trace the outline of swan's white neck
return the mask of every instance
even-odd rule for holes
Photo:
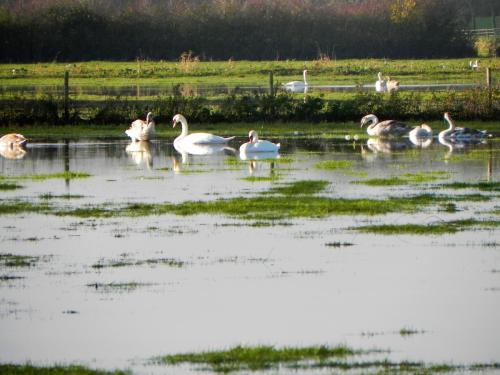
[[[367,126],[367,129],[371,130],[372,129],[378,124],[379,120],[375,115],[374,115],[367,117],[367,122],[371,123]]]
[[[182,128],[181,135],[183,137],[188,135],[188,124],[186,119],[182,117],[180,117],[179,120],[181,123]]]
[[[307,70],[304,70],[303,72],[303,76],[304,84],[307,85],[308,85],[307,80]]]
[[[380,81],[384,80],[382,78],[382,74],[380,71],[378,74],[378,80]]]
[[[439,137],[442,138],[447,136],[451,133],[452,133],[455,128],[455,124],[454,123],[448,116],[444,116],[445,120],[448,122],[449,126],[449,128],[439,133]]]

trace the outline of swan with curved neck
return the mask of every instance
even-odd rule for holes
[[[124,132],[135,142],[138,141],[148,141],[154,136],[155,132],[155,125],[152,112],[148,112],[145,121],[141,119],[138,119],[132,122],[131,127]]]
[[[368,124],[367,129],[367,134],[371,136],[389,137],[394,136],[400,136],[408,134],[411,129],[406,123],[401,122],[394,120],[388,120],[380,122],[377,116],[373,114],[365,115],[361,120],[361,127]]]
[[[280,148],[280,144],[275,144],[269,141],[265,140],[260,140],[256,131],[252,129],[249,133],[249,141],[241,145],[239,149],[241,153],[245,153],[266,152],[269,153],[278,152]]]
[[[236,137],[235,136],[226,138],[208,133],[194,133],[188,134],[188,124],[186,118],[180,114],[176,114],[173,118],[172,122],[174,129],[178,123],[181,123],[182,129],[181,134],[175,138],[174,143],[174,148],[176,145],[189,144],[225,144]]]
[[[378,74],[378,79],[375,83],[375,88],[376,92],[383,92],[387,91],[387,89],[386,82],[383,80],[381,71]]]
[[[491,136],[486,131],[482,131],[470,128],[456,127],[454,122],[447,111],[444,115],[444,119],[448,122],[449,126],[446,130],[441,131],[438,136],[439,139],[459,140],[464,141],[480,139]]]
[[[386,78],[386,88],[388,92],[397,91],[399,88],[399,81],[391,79],[388,75]]]
[[[308,86],[307,77],[308,70],[306,69],[304,70],[303,71],[303,81],[293,81],[283,84],[286,90],[287,89],[293,90],[294,89],[303,89],[307,87]]]
[[[0,138],[0,147],[6,148],[23,147],[27,144],[28,140],[22,135],[17,133],[10,133],[5,135]]]

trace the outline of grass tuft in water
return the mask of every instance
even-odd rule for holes
[[[338,248],[343,247],[354,246],[354,244],[353,243],[345,242],[329,242],[324,244],[326,245],[324,246]]]
[[[84,198],[84,195],[72,194],[68,194],[54,195],[51,193],[45,193],[47,194],[43,194],[39,195],[39,198],[42,199],[46,200],[55,199],[61,199],[65,200],[78,199]]]
[[[112,371],[107,371],[90,369],[82,366],[61,366],[39,367],[28,364],[23,365],[13,364],[0,364],[0,374],[9,375],[131,375],[131,372],[118,370]]]
[[[485,181],[481,182],[476,182],[472,183],[462,182],[455,182],[447,184],[440,185],[441,188],[450,189],[477,189],[481,191],[492,191],[496,192],[500,191],[500,182],[488,182]]]
[[[451,234],[468,229],[472,227],[485,228],[500,227],[500,221],[490,220],[485,220],[467,219],[465,220],[460,220],[427,224],[395,224],[369,225],[350,228],[360,232],[387,235],[409,234],[414,235],[432,235]]]
[[[14,183],[6,182],[0,182],[0,191],[5,191],[16,190],[24,187],[22,186]]]
[[[107,261],[102,260],[92,266],[92,268],[98,269],[109,268],[114,268],[134,266],[151,265],[163,265],[171,267],[182,268],[185,264],[185,262],[171,258],[162,258],[158,259],[150,259],[139,261],[125,259],[105,262]]]
[[[312,195],[318,193],[322,191],[330,184],[328,181],[320,180],[301,180],[271,188],[269,191],[265,192],[265,194],[278,194],[291,196],[302,195]]]
[[[346,169],[352,167],[353,163],[352,161],[348,160],[328,160],[324,161],[321,161],[315,164],[315,168],[318,169],[323,170],[327,170]]]
[[[31,256],[18,255],[14,255],[9,253],[0,254],[0,265],[6,267],[30,267],[35,266],[38,261],[39,261],[39,257]]]
[[[30,180],[41,181],[49,179],[76,179],[87,178],[91,176],[90,174],[83,172],[64,171],[66,172],[51,173],[49,174],[37,174],[31,175],[13,176],[9,178],[19,180]]]
[[[282,348],[276,348],[272,346],[264,346],[248,347],[239,346],[223,351],[215,351],[169,355],[163,356],[156,359],[157,362],[173,365],[185,363],[209,365],[210,369],[216,372],[226,372],[248,370],[254,371],[275,368],[284,364],[296,364],[302,361],[321,361],[332,358],[344,358],[362,353],[344,346],[330,347],[326,346],[295,348],[288,347]]]
[[[93,288],[97,291],[106,293],[117,292],[131,292],[143,287],[153,285],[148,283],[131,282],[123,283],[115,282],[110,283],[95,283],[87,284],[87,287]]]
[[[242,180],[250,182],[269,182],[276,181],[280,179],[280,176],[278,175],[275,175],[271,176],[261,176],[263,177],[257,176],[253,176],[245,177],[240,180]]]

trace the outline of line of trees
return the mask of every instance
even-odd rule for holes
[[[100,59],[129,60],[140,58],[173,60],[186,51],[191,51],[202,59],[225,60],[231,58],[240,60],[311,59],[326,56],[333,58],[427,58],[469,56],[473,54],[472,44],[464,33],[468,20],[464,14],[462,4],[468,0],[204,0],[112,0],[106,1],[85,0],[0,0],[0,62],[79,61]]]

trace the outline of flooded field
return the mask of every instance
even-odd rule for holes
[[[135,373],[166,373],[175,374],[212,373],[213,368],[188,363],[168,364],[158,360],[160,356],[266,345],[278,347],[345,346],[361,352],[348,362],[366,364],[363,372],[375,372],[382,367],[369,361],[458,366],[464,372],[483,367],[491,373],[500,372],[500,201],[499,197],[500,143],[496,140],[475,144],[441,144],[436,140],[417,147],[405,139],[391,143],[378,140],[329,139],[272,139],[281,143],[280,155],[267,155],[263,160],[242,160],[237,150],[243,139],[235,139],[225,148],[201,148],[180,154],[172,145],[172,138],[133,144],[124,139],[61,141],[32,140],[25,152],[0,156],[0,333],[0,363],[77,364],[103,369],[130,369]],[[323,373],[331,367],[305,366],[300,373]],[[292,367],[282,366],[278,373],[298,373]]]

